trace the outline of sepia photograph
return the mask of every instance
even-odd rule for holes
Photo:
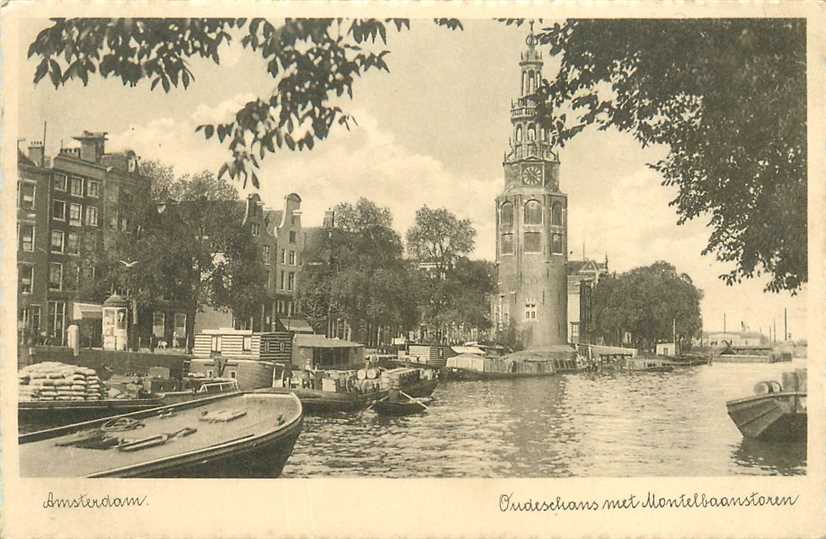
[[[323,478],[538,478],[807,475],[807,20],[794,18],[612,19],[462,19],[254,18],[18,18],[16,209],[17,418],[20,477]]]

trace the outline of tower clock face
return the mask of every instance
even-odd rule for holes
[[[528,166],[523,169],[522,174],[522,180],[525,185],[540,185],[542,182],[542,171],[541,167],[537,166]]]

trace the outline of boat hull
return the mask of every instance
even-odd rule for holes
[[[18,423],[20,432],[24,433],[124,414],[155,408],[164,404],[160,398],[146,399],[83,401],[69,401],[65,402],[49,401],[21,401],[18,405]]]
[[[373,407],[377,414],[385,416],[403,416],[421,413],[425,412],[427,410],[421,405],[414,402],[377,401]]]
[[[728,414],[744,437],[757,440],[790,442],[805,440],[807,435],[807,425],[806,392],[782,392],[754,396],[730,401],[726,403]]]
[[[122,415],[19,436],[22,475],[34,477],[93,477],[126,478],[201,477],[270,478],[279,476],[289,457],[303,426],[303,409],[299,399],[293,395],[261,395],[254,393],[228,393]],[[116,419],[120,421],[138,421],[141,425],[140,430],[123,433],[128,437],[146,441],[162,432],[176,431],[182,427],[193,427],[189,436],[140,451],[125,453],[113,448],[104,450],[74,447],[73,437],[104,429]],[[206,413],[218,413],[234,409],[244,410],[237,422],[203,422]]]
[[[415,397],[427,397],[431,396],[433,392],[438,385],[438,380],[434,379],[435,380],[421,380],[413,384],[402,387],[402,390],[409,395]]]
[[[530,378],[550,376],[558,374],[557,372],[529,373],[514,373],[492,372],[479,371],[471,369],[458,368],[454,367],[448,367],[443,370],[445,378],[450,380],[465,381],[470,381],[519,378]]]
[[[386,396],[386,392],[382,391],[370,393],[343,393],[301,389],[292,390],[300,400],[306,413],[321,414],[325,413],[346,412],[358,411],[364,409],[374,402]]]

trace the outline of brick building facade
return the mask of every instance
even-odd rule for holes
[[[532,34],[527,37],[527,50],[521,54],[521,94],[511,105],[512,136],[503,161],[505,184],[504,191],[496,197],[496,231],[497,294],[492,305],[494,325],[500,331],[512,325],[524,347],[534,348],[567,343],[567,196],[559,188],[559,160],[552,143],[549,131],[536,123],[536,105],[532,97],[541,79],[542,57],[535,47],[535,38]]]

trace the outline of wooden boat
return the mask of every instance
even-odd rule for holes
[[[639,357],[632,357],[626,359],[624,367],[626,370],[634,372],[670,372],[675,368],[669,360],[661,358]]]
[[[786,389],[777,381],[760,382],[755,387],[755,395],[726,402],[728,414],[744,437],[761,440],[790,442],[806,440],[807,431],[807,396],[804,377],[803,385],[788,384]]]
[[[300,400],[306,412],[313,413],[345,412],[363,410],[374,402],[386,396],[386,391],[379,391],[367,393],[347,392],[337,392],[295,388],[293,392]]]
[[[171,405],[19,436],[20,472],[23,477],[277,477],[288,459],[303,425],[303,411],[300,400],[292,394],[226,393]]]
[[[422,378],[408,385],[402,386],[402,389],[408,394],[414,397],[429,397],[438,385],[438,379],[434,377],[433,379],[426,379]]]
[[[420,413],[424,412],[428,410],[427,406],[423,403],[423,399],[412,399],[402,394],[391,390],[390,394],[382,400],[376,401],[373,407],[377,414],[387,416],[402,416]]]
[[[239,392],[238,383],[234,380],[226,380],[215,379],[202,381],[197,389],[153,394],[146,398],[126,399],[114,399],[79,401],[19,401],[18,406],[18,420],[20,432],[29,432],[118,415],[125,414],[205,397],[219,393]]]

